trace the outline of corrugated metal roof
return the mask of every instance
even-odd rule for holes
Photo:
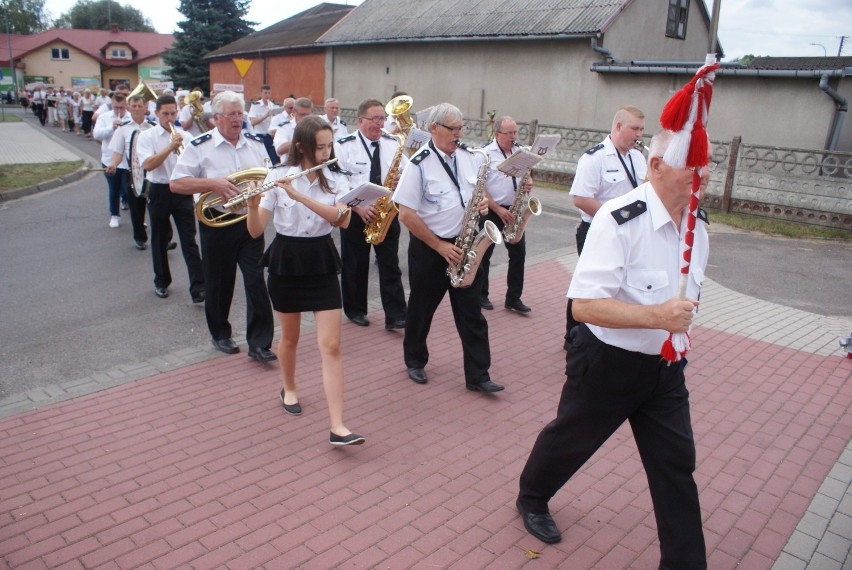
[[[330,3],[321,3],[309,9],[257,32],[249,35],[224,46],[205,55],[204,59],[213,59],[231,57],[263,51],[284,51],[309,47],[313,47],[316,40],[331,27],[352,10],[353,6]]]
[[[755,57],[746,67],[750,69],[772,69],[795,70],[831,70],[852,67],[852,57]]]
[[[397,0],[367,0],[317,40],[317,44],[330,45],[392,41],[419,41],[433,39],[457,39],[546,37],[587,36],[601,31],[601,26],[631,0],[469,0],[462,2],[455,0],[419,0],[415,2],[401,2]]]

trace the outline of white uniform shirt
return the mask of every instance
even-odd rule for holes
[[[199,178],[219,178],[226,177],[238,171],[250,168],[264,167],[268,156],[262,141],[241,133],[239,140],[235,146],[228,142],[221,134],[217,128],[191,140],[185,147],[178,160],[170,177],[170,181],[188,177]]]
[[[193,137],[201,134],[201,130],[192,114],[194,108],[193,105],[187,104],[180,110],[178,117],[178,121],[181,125],[180,128],[189,133]],[[183,125],[189,121],[192,120],[192,125],[187,130]]]
[[[632,190],[633,186],[628,177],[622,164],[617,151],[609,136],[602,141],[602,147],[594,152],[587,151],[580,157],[570,192],[572,196],[592,197],[603,203],[613,198],[623,195]],[[637,149],[629,149],[627,157],[622,157],[631,174],[635,171],[637,184],[642,184],[647,174],[647,165],[643,154]],[[590,222],[592,217],[580,209],[582,221]]]
[[[294,237],[317,237],[328,235],[333,228],[331,224],[306,206],[291,199],[283,189],[276,186],[262,195],[259,207],[273,212],[273,224],[278,234]],[[338,196],[345,194],[349,189],[349,183],[345,175],[331,171],[327,167],[321,169],[331,188],[331,193],[323,191],[320,186],[318,177],[312,183],[306,175],[293,180],[292,184],[297,191],[315,200],[328,205],[335,205]],[[283,178],[288,175],[300,172],[301,168],[296,166],[271,169],[264,183]]]
[[[262,99],[251,105],[248,116],[249,120],[249,124],[251,124],[251,119],[262,117],[270,110],[278,109],[280,107],[270,100],[269,100],[268,104],[264,104]],[[270,116],[254,125],[254,133],[261,135],[269,134],[269,128],[275,116]]]
[[[276,134],[278,129],[288,121],[292,122],[294,120],[290,116],[285,110],[271,118],[269,127],[268,128],[268,133],[274,137]]]
[[[583,253],[578,262],[571,281],[567,297],[575,299],[592,299],[613,298],[630,304],[651,305],[662,303],[678,295],[684,233],[687,219],[686,211],[680,228],[676,227],[669,214],[650,183],[645,183],[627,194],[609,201],[595,215],[588,233]],[[604,343],[631,351],[657,356],[669,333],[661,329],[612,329],[588,324],[592,333]],[[708,237],[704,223],[698,219],[694,233],[694,242],[686,292],[687,297],[698,301],[708,258]],[[619,225],[611,212],[623,219],[627,216],[632,218]],[[644,201],[644,206],[630,208],[637,200]]]
[[[140,124],[134,123],[131,117],[131,123],[118,128],[114,133],[111,139],[109,148],[112,153],[118,153],[122,155],[122,159],[117,168],[126,169],[130,168],[127,159],[129,155],[130,146],[132,133],[140,129],[144,130],[148,130],[152,125],[145,120]]]
[[[362,184],[369,181],[373,148],[370,141],[359,131],[353,134],[343,138],[335,142],[335,155],[338,159],[338,163],[341,168],[352,173],[349,180],[351,188],[356,188]],[[384,182],[399,145],[398,140],[387,135],[382,135],[379,139],[379,158],[381,166],[381,184]],[[408,159],[403,152],[400,160],[399,171],[403,170],[408,163]]]
[[[505,207],[511,206],[515,198],[515,184],[520,184],[520,179],[513,183],[513,178],[498,170],[498,168],[502,162],[516,151],[518,147],[513,147],[511,151],[505,155],[495,139],[484,148],[489,153],[490,159],[488,175],[486,183],[486,190],[493,200],[498,204]]]
[[[138,135],[139,139],[136,146],[140,164],[144,164],[147,159],[159,153],[171,143],[171,133],[158,125]],[[172,151],[160,166],[151,171],[146,171],[146,179],[150,182],[160,184],[168,184],[172,173],[178,161],[178,155]],[[189,134],[179,129],[174,129],[184,139],[184,149],[189,146],[188,141],[192,139]]]
[[[296,124],[294,120],[290,119],[286,119],[278,128],[275,133],[273,140],[273,145],[277,152],[278,146],[284,143],[289,142],[292,140]],[[281,164],[285,163],[289,153],[279,154]]]
[[[440,238],[453,238],[459,235],[463,225],[465,208],[474,191],[479,166],[484,160],[481,155],[458,149],[453,154],[455,168],[450,158],[430,144],[416,153],[403,171],[392,199],[396,203],[412,208],[431,231]],[[455,174],[460,187],[458,189],[441,164],[437,152]]]
[[[114,111],[107,111],[99,116],[95,124],[92,134],[94,139],[101,141],[101,161],[103,165],[108,166],[112,160],[112,151],[110,148],[110,143],[114,133],[113,122],[116,118]],[[121,119],[122,123],[118,126],[122,126],[132,122],[129,113],[125,113]]]
[[[319,117],[331,125],[333,129],[333,135],[335,140],[341,138],[346,137],[349,133],[348,128],[339,116],[332,122],[328,117],[327,114],[324,114]]]

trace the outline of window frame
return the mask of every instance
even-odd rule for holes
[[[683,40],[686,38],[690,0],[669,0],[667,10],[666,32],[665,33],[666,37],[676,39]]]
[[[51,59],[59,61],[66,61],[70,60],[70,50],[67,48],[51,48]]]

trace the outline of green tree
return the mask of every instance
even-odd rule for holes
[[[120,30],[125,31],[156,32],[149,19],[144,16],[140,11],[130,6],[123,6],[112,0],[79,0],[72,8],[54,21],[54,27],[78,29],[111,30],[112,25],[117,25]]]
[[[3,0],[1,5],[4,15],[8,15],[9,32],[15,34],[21,34],[25,35],[37,33],[46,30],[49,26],[49,19],[44,7],[45,0]]]
[[[164,63],[170,67],[169,76],[177,84],[191,89],[194,85],[209,89],[209,64],[203,59],[204,55],[251,33],[255,24],[244,19],[250,4],[250,0],[181,0],[179,10],[187,19],[176,24],[181,29],[174,33],[175,39],[171,49],[163,55]]]

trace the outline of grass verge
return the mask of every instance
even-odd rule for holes
[[[82,160],[75,161],[29,164],[12,164],[0,165],[0,193],[13,189],[36,185],[48,180],[65,176],[79,169],[83,164]]]
[[[740,229],[759,232],[769,235],[778,235],[793,238],[827,239],[848,241],[852,241],[852,233],[848,230],[829,228],[813,225],[792,222],[736,213],[725,213],[715,210],[709,210],[711,223],[716,222]]]
[[[7,112],[4,114],[0,114],[0,122],[21,122],[24,120],[19,115],[13,114],[11,112]]]

